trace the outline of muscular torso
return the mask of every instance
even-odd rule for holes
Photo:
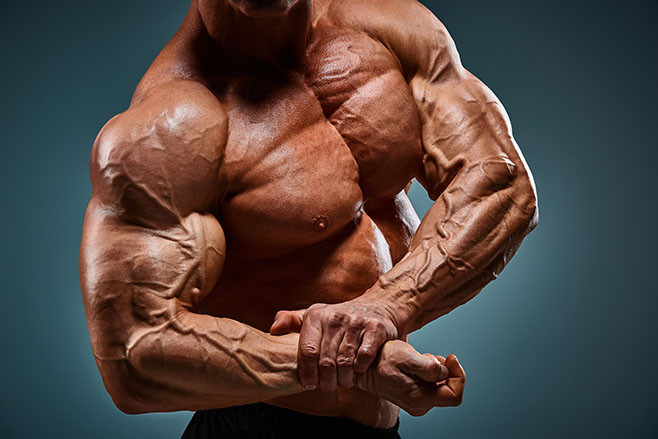
[[[226,259],[220,278],[212,291],[197,304],[196,312],[235,319],[267,332],[278,310],[306,308],[314,303],[337,303],[359,296],[404,255],[419,221],[404,190],[421,168],[420,119],[396,58],[384,45],[364,33],[336,25],[321,17],[315,17],[304,60],[296,69],[277,74],[253,72],[204,76],[201,81],[225,107],[228,117],[228,137],[217,182],[221,195],[216,214],[226,236]],[[346,416],[370,425],[391,426],[399,410],[394,405],[355,388],[329,393],[318,391],[306,392],[268,402],[307,413]]]

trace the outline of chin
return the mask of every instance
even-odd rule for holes
[[[260,17],[271,17],[283,15],[289,12],[294,5],[301,0],[228,0],[229,5],[230,4],[235,8],[241,11],[244,15],[255,18]]]

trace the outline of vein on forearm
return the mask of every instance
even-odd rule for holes
[[[527,232],[534,212],[528,174],[512,137],[507,117],[496,99],[475,82],[466,82],[459,89],[439,87],[419,93],[425,152],[425,172],[421,177],[430,197],[437,200],[423,220],[411,243],[409,253],[391,270],[380,278],[378,286],[394,297],[396,305],[408,308],[405,318],[413,331],[470,299],[501,271]]]
[[[458,178],[437,201],[427,214],[422,227],[414,238],[414,246],[401,262],[379,279],[381,288],[399,296],[394,302],[410,306],[415,313],[414,329],[448,312],[472,297],[490,281],[498,275],[511,256],[510,251],[517,246],[525,231],[523,221],[529,215],[528,208],[514,200],[514,186],[507,186],[478,194],[468,191],[468,184],[461,185]],[[469,167],[482,171],[488,160],[484,160]]]
[[[223,246],[209,238],[201,216],[193,214],[184,219],[179,226],[153,232],[138,225],[114,226],[109,221],[97,223],[90,218],[90,231],[97,225],[105,231],[102,237],[88,254],[95,269],[89,271],[90,290],[88,307],[95,356],[99,364],[108,365],[107,371],[123,370],[130,378],[129,385],[146,411],[159,410],[202,409],[230,404],[254,402],[266,396],[274,397],[301,391],[296,375],[296,342],[276,338],[235,320],[195,313],[197,301],[212,289],[215,277],[204,272],[209,264],[208,256],[223,256]],[[147,386],[148,392],[140,390],[140,386]],[[89,236],[101,236],[92,232]]]

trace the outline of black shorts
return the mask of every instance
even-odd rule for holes
[[[299,438],[322,439],[342,439],[347,438],[370,439],[401,439],[398,433],[399,419],[394,427],[387,429],[373,428],[343,417],[330,417],[310,415],[262,403],[217,409],[198,411],[194,414],[183,434],[182,439],[292,439]]]

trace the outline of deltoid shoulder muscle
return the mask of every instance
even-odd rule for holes
[[[201,85],[190,81],[177,81],[154,90],[142,101],[108,122],[99,135],[93,148],[91,171],[95,197],[109,208],[118,209],[126,219],[156,228],[177,223],[183,217],[194,211],[205,211],[210,208],[218,193],[217,176],[227,135],[227,117],[222,105],[211,92]]]
[[[166,327],[174,322],[170,308],[174,303],[192,308],[215,284],[223,263],[225,248],[223,232],[213,213],[219,190],[217,180],[227,133],[227,122],[224,108],[207,89],[196,83],[181,81],[154,90],[142,101],[108,122],[97,138],[92,152],[91,171],[94,190],[85,220],[80,261],[83,294],[95,354],[98,360],[125,358],[131,345],[150,327]]]

